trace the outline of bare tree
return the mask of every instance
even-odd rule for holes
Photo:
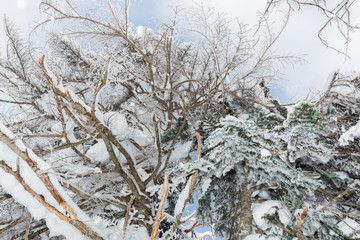
[[[1,183],[14,198],[29,209],[30,214],[38,219],[43,219],[52,234],[57,234],[56,225],[50,223],[53,218],[66,229],[75,228],[77,232],[93,239],[110,239],[131,234],[135,226],[144,227],[150,236],[155,221],[160,233],[169,237],[178,234],[185,236],[189,232],[194,231],[195,222],[191,229],[179,230],[182,223],[181,217],[191,194],[191,190],[185,199],[178,197],[179,193],[190,190],[184,186],[195,184],[196,172],[184,183],[169,180],[168,206],[166,218],[161,225],[155,211],[161,197],[158,192],[164,181],[164,173],[180,163],[192,162],[191,152],[198,148],[201,140],[195,137],[197,132],[202,133],[204,119],[208,116],[224,117],[232,107],[239,114],[260,105],[273,112],[279,107],[269,100],[263,89],[275,75],[271,64],[272,60],[297,61],[290,56],[277,56],[271,53],[271,47],[277,38],[270,34],[257,41],[248,38],[246,27],[238,22],[238,31],[232,31],[226,17],[202,6],[189,10],[174,9],[174,20],[162,23],[157,30],[133,26],[128,19],[129,2],[125,1],[125,9],[120,9],[109,1],[106,12],[97,17],[95,13],[82,14],[68,1],[43,0],[41,8],[48,17],[37,29],[51,22],[58,22],[71,27],[49,34],[48,47],[35,52],[22,41],[13,25],[5,19],[6,31],[9,38],[8,59],[1,61],[1,102],[14,105],[12,114],[2,116],[4,123],[1,127],[2,154],[7,157],[1,161]],[[4,182],[5,176],[11,180],[15,186],[22,187],[21,194],[28,194],[32,204],[40,204],[41,214],[31,207]],[[185,42],[181,39],[187,32],[196,33],[199,39],[195,42]],[[122,220],[123,227],[108,232],[105,228]],[[95,226],[96,218],[105,223],[103,229]],[[64,231],[63,235],[70,239],[73,233]],[[184,29],[178,28],[182,24],[187,24]]]

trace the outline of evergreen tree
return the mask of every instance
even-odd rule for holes
[[[307,103],[302,103],[295,106],[284,122],[280,116],[260,112],[243,120],[232,117],[228,117],[220,121],[217,129],[211,132],[204,143],[203,162],[207,167],[202,167],[198,189],[202,193],[199,202],[198,216],[204,223],[211,222],[218,234],[236,239],[243,239],[253,231],[259,232],[265,236],[277,236],[283,239],[291,239],[297,235],[295,213],[307,203],[310,205],[308,224],[303,226],[303,231],[310,237],[325,239],[346,239],[357,234],[348,235],[341,229],[342,224],[336,221],[337,216],[331,210],[332,205],[337,197],[334,193],[346,195],[355,191],[356,181],[344,180],[342,174],[334,173],[329,163],[334,161],[332,146],[327,141],[329,133],[325,126],[327,122],[326,118],[314,105]],[[255,215],[256,209],[256,202],[265,201],[262,205],[273,204],[273,210],[268,209],[271,214]],[[346,186],[349,181],[353,183],[352,187]],[[343,210],[348,207],[337,205]],[[259,221],[262,217],[269,222]]]

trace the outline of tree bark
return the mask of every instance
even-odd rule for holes
[[[236,231],[238,238],[236,239],[243,239],[247,236],[252,233],[252,223],[253,217],[251,207],[252,203],[251,198],[252,191],[251,189],[247,189],[247,182],[245,182],[242,186],[242,191],[239,192],[239,196],[237,210],[239,211],[238,216],[237,222]]]

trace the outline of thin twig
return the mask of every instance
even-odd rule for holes
[[[30,215],[27,221],[25,235],[25,240],[28,240],[28,236],[30,229],[31,217],[32,219],[31,215]]]
[[[135,197],[136,196],[132,195],[130,200],[128,204],[126,213],[125,218],[123,229],[124,237],[123,239],[125,239],[126,230],[127,228],[128,222],[130,215],[130,210],[135,198]]]

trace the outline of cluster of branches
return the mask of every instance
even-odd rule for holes
[[[247,30],[242,24],[238,24],[238,31],[232,31],[225,16],[215,14],[214,10],[203,7],[188,11],[174,9],[174,21],[162,23],[157,31],[143,27],[136,28],[128,22],[128,3],[123,10],[109,3],[106,14],[102,15],[100,20],[90,14],[83,15],[68,1],[62,2],[46,0],[40,6],[49,17],[40,26],[50,22],[70,22],[74,28],[67,32],[49,34],[50,47],[45,54],[34,51],[22,41],[13,25],[5,18],[6,32],[9,39],[7,60],[2,60],[1,87],[2,97],[0,101],[7,104],[11,110],[3,114],[2,141],[7,147],[3,149],[4,156],[9,152],[16,154],[18,158],[5,158],[1,163],[2,170],[7,177],[14,179],[49,212],[78,229],[83,234],[94,239],[100,239],[104,237],[78,216],[85,213],[91,217],[98,216],[115,222],[125,215],[127,220],[124,226],[136,224],[145,227],[151,233],[156,214],[153,210],[161,197],[157,192],[164,180],[164,172],[179,161],[192,161],[189,153],[197,149],[196,131],[202,134],[202,119],[209,114],[219,117],[226,115],[230,105],[236,103],[239,113],[259,104],[272,111],[278,107],[264,97],[263,89],[257,83],[267,85],[274,75],[271,64],[274,59],[288,61],[292,58],[270,55],[269,51],[275,39],[271,38],[256,43],[247,38]],[[174,181],[171,186],[174,202],[170,203],[168,220],[172,227],[161,226],[161,231],[169,236],[176,233],[178,226],[184,222],[180,219],[190,196],[191,190],[185,200],[176,197],[183,187]],[[189,23],[187,32],[199,34],[199,44],[182,42],[183,30],[177,27],[182,22]],[[39,179],[46,193],[39,194],[37,187],[29,184],[25,176],[27,171],[34,173],[33,177]],[[187,142],[185,153],[179,160],[174,147]],[[49,203],[46,196],[56,199],[56,203]],[[194,177],[187,181],[194,182],[197,177],[195,172]],[[71,193],[72,199],[62,196]]]
[[[272,34],[270,27],[263,31],[267,34],[254,41],[248,37],[248,29],[240,23],[234,32],[226,17],[202,6],[188,10],[175,8],[173,20],[163,23],[155,30],[144,27],[135,27],[128,21],[129,1],[125,1],[125,6],[121,9],[109,2],[100,17],[91,13],[83,14],[69,1],[42,0],[41,7],[48,18],[36,28],[55,22],[71,26],[70,30],[49,33],[48,46],[39,51],[24,43],[14,26],[5,18],[6,33],[8,37],[7,58],[0,61],[1,100],[9,110],[1,115],[4,124],[0,125],[1,157],[0,182],[6,192],[10,193],[4,201],[15,200],[28,209],[16,220],[4,221],[1,233],[5,237],[22,237],[25,223],[27,236],[44,234],[63,235],[68,239],[83,235],[92,239],[118,239],[119,235],[125,238],[137,230],[131,226],[142,226],[153,239],[159,236],[168,239],[172,237],[187,238],[200,223],[191,218],[181,219],[185,209],[190,201],[198,173],[197,168],[179,181],[169,178],[167,173],[180,163],[193,163],[190,152],[197,151],[199,161],[201,152],[201,135],[205,135],[204,122],[211,118],[217,120],[229,114],[236,116],[260,108],[273,113],[282,109],[278,102],[270,99],[268,85],[277,72],[272,69],[273,61],[296,62],[299,58],[291,56],[278,56],[270,51],[279,34]],[[196,34],[198,38],[197,42],[184,42],[183,38],[187,33]],[[166,199],[168,204],[166,214],[161,213]],[[57,232],[57,224],[62,226],[67,231]],[[188,227],[180,226],[187,221],[193,221]],[[114,229],[112,225],[119,225],[123,227]],[[164,184],[163,194],[158,192]],[[99,217],[104,224],[98,224]]]
[[[359,23],[354,22],[354,18],[351,12],[358,7],[358,1],[354,0],[333,1],[319,0],[304,1],[292,0],[287,0],[285,5],[282,1],[273,0],[269,0],[267,3],[266,9],[263,14],[265,18],[269,17],[273,13],[279,11],[283,6],[287,6],[286,14],[290,14],[290,12],[299,10],[302,8],[310,8],[317,9],[321,15],[325,17],[325,22],[318,31],[318,37],[323,44],[327,47],[335,51],[348,57],[349,44],[351,40],[351,33],[356,30],[360,29]],[[333,26],[335,26],[335,31],[339,33],[344,42],[344,50],[339,48],[339,47],[329,43],[329,38],[325,35],[326,30],[330,29],[332,31]]]

